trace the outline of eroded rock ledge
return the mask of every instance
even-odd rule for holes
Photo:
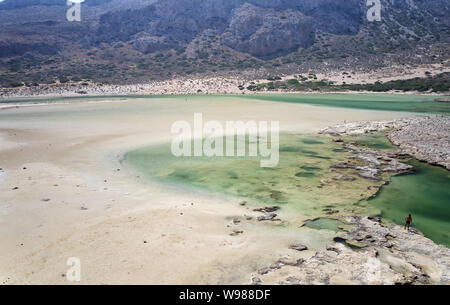
[[[257,271],[252,278],[252,284],[267,284],[271,283],[286,284],[410,284],[450,284],[450,249],[444,246],[438,245],[414,231],[407,232],[402,226],[389,226],[382,224],[380,219],[375,217],[356,217],[344,217],[340,219],[347,222],[351,227],[347,232],[338,233],[332,242],[323,249],[299,251],[292,249],[287,249],[282,257],[272,264]]]
[[[416,117],[387,121],[372,122],[368,121],[344,124],[326,128],[319,133],[326,134],[336,137],[343,135],[358,135],[383,131],[388,131],[387,137],[393,144],[398,146],[403,154],[409,155],[421,161],[427,162],[431,164],[442,166],[450,171],[450,117],[446,116],[428,116],[424,117]]]
[[[363,147],[355,143],[348,143],[342,142],[342,147],[353,154],[347,161],[331,166],[331,168],[341,170],[351,170],[359,177],[376,181],[382,181],[382,173],[401,174],[412,173],[415,169],[411,166],[398,161],[406,156],[401,151],[391,150],[380,150]]]
[[[334,235],[326,245],[317,246],[303,245],[301,239],[279,251],[279,257],[271,264],[260,268],[252,275],[251,283],[256,285],[263,284],[292,284],[296,285],[317,284],[381,284],[385,285],[404,284],[450,284],[450,249],[445,246],[438,245],[415,230],[408,231],[401,226],[383,224],[380,218],[342,215],[337,211],[329,211],[329,216],[346,224],[340,227],[343,231]],[[389,121],[352,123],[326,128],[320,133],[331,135],[334,141],[341,144],[343,149],[350,153],[346,161],[332,166],[331,170],[341,174],[338,179],[353,181],[356,176],[375,181],[380,184],[384,183],[389,175],[413,172],[414,168],[399,161],[410,156],[423,161],[443,166],[449,169],[450,137],[450,121],[448,117],[422,116]],[[400,149],[375,149],[344,141],[344,136],[360,135],[387,130],[390,141]]]
[[[450,117],[436,117],[417,122],[413,122],[396,130],[390,132],[388,135],[389,140],[394,144],[398,146],[405,152],[419,160],[427,162],[431,164],[439,165],[444,167],[448,170],[450,170]]]

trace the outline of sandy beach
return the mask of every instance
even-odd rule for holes
[[[388,120],[404,117],[405,113],[320,107],[307,105],[278,103],[229,97],[185,97],[179,98],[157,98],[96,103],[54,104],[4,109],[0,110],[0,262],[0,282],[4,284],[69,284],[65,277],[67,258],[76,257],[81,259],[82,284],[251,284],[250,274],[272,262],[280,254],[278,249],[285,248],[299,237],[295,231],[287,231],[268,223],[244,224],[244,234],[231,237],[233,217],[256,213],[239,204],[236,198],[166,186],[143,179],[121,163],[123,154],[137,148],[171,141],[170,126],[177,120],[192,121],[194,112],[202,112],[207,120],[279,120],[282,131],[294,131],[298,133],[315,133],[328,126],[349,122],[368,120]],[[326,236],[311,235],[302,238],[315,240],[314,247],[321,249],[326,247]]]

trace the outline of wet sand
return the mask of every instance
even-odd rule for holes
[[[79,257],[81,261],[82,284],[204,284],[248,284],[251,280],[248,275],[271,262],[280,248],[285,248],[298,237],[295,231],[276,234],[281,228],[264,223],[245,226],[244,234],[230,237],[232,218],[250,212],[234,198],[180,189],[146,181],[120,163],[123,154],[137,148],[171,141],[170,126],[177,120],[192,121],[194,112],[203,112],[204,120],[280,120],[281,130],[302,133],[314,133],[328,126],[351,121],[392,119],[404,117],[405,113],[321,107],[243,99],[232,97],[172,98],[136,100],[107,103],[84,103],[57,105],[45,105],[3,109],[0,113],[0,167],[3,171],[0,186],[0,282],[7,284],[69,283],[64,276],[68,268],[65,263],[69,257]],[[311,232],[305,239],[313,240],[318,248],[325,247],[328,236]]]

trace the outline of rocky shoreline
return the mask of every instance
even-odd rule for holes
[[[355,217],[341,217],[341,220],[352,228],[344,231],[334,237],[333,241],[321,250],[313,250],[298,244],[292,245],[281,254],[279,259],[269,266],[260,269],[252,276],[251,283],[255,285],[273,283],[284,285],[363,284],[376,285],[441,284],[446,285],[450,284],[450,249],[442,245],[438,245],[413,230],[408,232],[402,226],[388,226],[383,224],[378,217]]]
[[[376,181],[383,181],[381,176],[383,173],[402,174],[410,173],[415,170],[412,166],[399,162],[399,159],[405,158],[405,154],[400,151],[390,150],[379,150],[362,147],[357,145],[357,143],[345,143],[343,142],[341,146],[355,156],[350,157],[348,161],[331,166],[332,169],[351,170],[359,177]]]
[[[450,170],[450,117],[444,116],[424,116],[422,117],[415,117],[396,120],[375,122],[365,122],[349,123],[324,129],[319,133],[331,135],[336,138],[346,135],[351,136],[374,133],[382,131],[387,131],[387,137],[393,144],[399,147],[400,152],[395,153],[398,156],[410,156],[433,165],[438,165]],[[347,145],[347,148],[351,147]]]
[[[62,97],[120,95],[180,95],[213,94],[266,94],[325,93],[337,93],[333,90],[317,92],[313,90],[305,91],[277,90],[260,92],[247,89],[251,86],[266,83],[270,80],[250,71],[241,71],[236,73],[189,76],[182,76],[165,80],[149,80],[148,82],[128,84],[104,84],[89,80],[63,83],[59,82],[48,84],[30,84],[13,88],[0,88],[0,100],[5,99],[31,98],[38,97]],[[341,70],[319,71],[314,72],[318,80],[331,81],[336,85],[351,84],[372,84],[378,81],[387,82],[397,80],[409,79],[415,77],[423,77],[425,71],[433,71],[434,74],[446,72],[450,72],[448,68],[427,65],[409,69],[399,74],[392,71],[401,70],[405,67],[392,67],[369,73],[362,73],[352,74],[352,78],[345,77]],[[280,74],[280,80],[286,81],[298,77],[298,74]],[[401,92],[394,91],[390,93],[413,94],[423,94],[440,96],[433,93],[407,91]],[[372,91],[354,91],[348,90],[339,92],[340,94],[351,93],[357,93],[380,94]],[[443,102],[448,101],[448,97],[443,96],[436,100]],[[302,73],[306,74],[312,71]]]
[[[422,285],[437,284],[450,285],[450,249],[445,246],[436,244],[414,229],[407,230],[401,226],[384,224],[379,217],[356,216],[341,215],[338,211],[326,212],[326,219],[341,222],[340,231],[323,249],[312,249],[301,243],[294,243],[286,248],[272,264],[259,269],[251,276],[251,284],[309,285],[336,284],[403,285],[417,284]],[[356,176],[374,181],[380,185],[387,183],[389,175],[405,174],[414,172],[414,168],[399,161],[412,156],[426,162],[443,166],[449,169],[449,157],[450,121],[448,117],[424,116],[389,121],[348,123],[324,129],[320,133],[332,136],[334,141],[342,145],[343,149],[351,154],[346,161],[332,166],[330,170],[340,174],[340,179],[347,181],[354,181]],[[378,149],[368,148],[357,143],[345,141],[343,137],[375,133],[388,130],[388,137],[393,144],[398,145],[400,149]]]
[[[450,170],[450,117],[435,117],[423,121],[413,122],[399,129],[389,132],[388,135],[389,140],[394,144],[400,147],[401,150],[417,159],[434,165],[438,165]]]
[[[165,81],[152,81],[148,83],[124,85],[98,84],[94,83],[76,83],[52,84],[36,87],[6,88],[0,89],[0,99],[36,97],[53,97],[92,96],[125,95],[172,95],[183,94],[187,95],[200,94],[240,94],[239,85],[245,82],[239,78],[232,78],[212,77],[210,78],[201,78],[195,79],[183,78],[173,79]]]

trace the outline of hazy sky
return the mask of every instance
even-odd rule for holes
[[[84,2],[86,0],[71,0],[71,2],[78,3]],[[3,2],[5,0],[0,0],[0,2]]]

